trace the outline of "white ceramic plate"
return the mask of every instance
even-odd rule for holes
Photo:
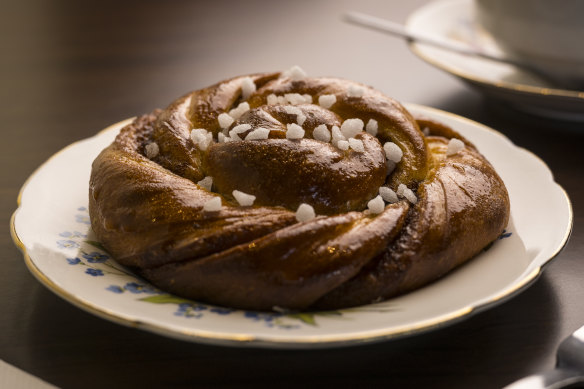
[[[510,193],[512,220],[505,234],[489,249],[468,263],[437,282],[409,294],[381,303],[329,312],[288,314],[262,313],[220,308],[175,297],[160,291],[135,276],[109,258],[92,236],[87,209],[88,183],[92,161],[102,149],[110,143],[127,120],[113,125],[93,137],[73,144],[58,153],[41,166],[27,181],[20,194],[19,207],[13,216],[12,227],[13,238],[23,252],[28,269],[48,288],[70,302],[94,314],[119,323],[186,340],[223,345],[292,348],[345,346],[399,337],[446,325],[499,302],[521,290],[537,278],[545,264],[558,253],[567,241],[572,225],[572,212],[570,202],[562,188],[555,183],[549,170],[542,161],[532,154],[515,146],[500,133],[464,118],[422,106],[408,105],[410,111],[434,118],[453,127],[476,144],[493,164],[504,180]]]
[[[499,63],[481,58],[467,56],[422,44],[414,43],[409,46],[414,53],[427,62],[458,77],[487,95],[508,103],[524,111],[544,116],[567,120],[584,121],[584,91],[557,89],[542,79],[509,64]],[[492,54],[501,54],[502,50],[487,32],[481,29],[475,21],[473,0],[444,0],[431,3],[415,11],[407,20],[406,27],[410,30],[419,34],[456,41],[467,44],[479,51]]]

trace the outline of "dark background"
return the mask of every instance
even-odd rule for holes
[[[0,359],[63,388],[206,387],[293,387],[297,386],[495,388],[554,365],[556,345],[584,322],[584,263],[581,258],[584,247],[583,124],[558,122],[523,115],[500,103],[488,101],[460,81],[428,65],[411,54],[404,42],[339,22],[341,10],[359,10],[403,23],[408,14],[427,1],[249,1],[27,1],[3,1],[0,16],[0,121],[3,149],[0,154],[2,234],[0,264]],[[367,83],[402,101],[413,102],[450,111],[491,126],[543,159],[570,196],[574,209],[574,229],[570,242],[536,283],[515,298],[452,326],[413,337],[366,346],[324,350],[293,351],[216,347],[183,342],[114,324],[75,308],[42,286],[26,269],[21,254],[10,238],[9,222],[19,190],[28,176],[43,162],[66,145],[92,135],[112,123],[162,107],[180,95],[234,75],[286,69],[297,63],[311,75],[332,75]]]

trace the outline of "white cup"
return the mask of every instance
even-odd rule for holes
[[[584,0],[475,0],[477,21],[483,29],[490,33],[500,47],[511,55],[548,72],[556,77],[569,82],[573,82],[575,86],[584,84]]]

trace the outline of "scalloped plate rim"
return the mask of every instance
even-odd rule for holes
[[[358,331],[348,334],[325,336],[321,335],[301,336],[280,336],[219,333],[194,329],[175,328],[171,325],[161,325],[155,322],[148,322],[120,312],[113,311],[94,302],[85,301],[63,289],[40,270],[35,263],[35,259],[31,258],[17,230],[17,221],[19,212],[23,206],[22,196],[29,184],[42,168],[67,149],[75,147],[82,142],[90,142],[106,132],[118,129],[133,119],[126,119],[110,126],[91,137],[72,143],[51,157],[35,170],[24,183],[18,195],[18,207],[11,217],[10,226],[12,239],[22,252],[27,267],[40,283],[67,301],[88,312],[116,323],[179,339],[209,344],[242,347],[295,348],[313,348],[336,347],[365,344],[413,335],[452,324],[509,299],[533,283],[540,275],[544,265],[556,257],[567,242],[571,232],[573,221],[572,207],[566,192],[553,179],[553,175],[545,163],[533,153],[517,147],[504,135],[490,128],[466,118],[436,109],[414,104],[404,104],[408,109],[437,117],[449,118],[495,134],[514,148],[524,151],[548,172],[551,182],[562,192],[568,208],[568,219],[563,240],[549,257],[543,260],[522,278],[486,301],[464,307],[428,321],[390,331],[379,330],[375,331]]]

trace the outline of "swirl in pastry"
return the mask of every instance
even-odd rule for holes
[[[244,309],[327,309],[354,306],[382,300],[421,287],[470,259],[498,237],[508,223],[509,201],[505,186],[493,168],[468,140],[444,125],[420,118],[416,119],[399,103],[368,86],[336,78],[308,78],[298,67],[286,72],[236,77],[183,96],[164,109],[139,118],[121,130],[114,143],[107,148],[93,162],[89,194],[89,208],[93,230],[104,246],[120,263],[130,267],[163,290],[200,301]]]

